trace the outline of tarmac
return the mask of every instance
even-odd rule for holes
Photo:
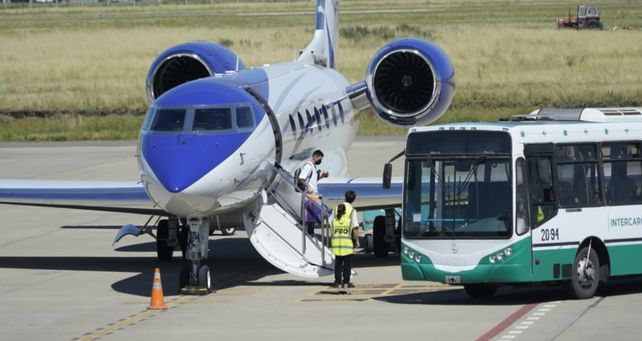
[[[402,281],[397,254],[382,259],[363,253],[356,254],[353,263],[358,275],[351,295],[339,295],[330,285],[332,278],[313,280],[302,279],[282,272],[263,260],[252,247],[243,231],[227,237],[216,234],[210,239],[208,264],[213,270],[215,293],[199,297],[178,295],[177,276],[183,261],[159,263],[156,258],[154,241],[150,236],[126,237],[114,247],[111,242],[118,228],[127,223],[143,225],[147,216],[61,209],[0,205],[0,340],[66,340],[70,339],[145,340],[200,338],[219,340],[291,340],[574,340],[597,339],[638,340],[642,327],[638,322],[642,316],[642,279],[631,279],[612,282],[594,298],[585,300],[566,300],[561,287],[501,288],[493,299],[482,300],[470,299],[460,287],[436,283]],[[133,180],[137,178],[135,142],[107,142],[102,143],[0,144],[0,178],[104,180]],[[383,164],[403,148],[403,137],[358,138],[349,153],[351,176],[381,176]],[[147,311],[155,266],[160,267],[167,311]],[[403,175],[403,161],[394,162],[394,175]]]

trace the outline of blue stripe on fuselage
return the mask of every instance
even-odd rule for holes
[[[0,200],[15,199],[50,200],[62,200],[79,201],[83,200],[90,201],[148,201],[149,198],[142,186],[138,188],[16,188],[0,189]]]

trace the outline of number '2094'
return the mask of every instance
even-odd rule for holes
[[[541,241],[546,241],[559,240],[559,229],[557,228],[549,228],[547,229],[541,229]]]

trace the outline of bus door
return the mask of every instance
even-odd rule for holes
[[[557,206],[554,187],[553,158],[554,147],[552,143],[536,144],[525,145],[524,152],[526,158],[524,162],[524,177],[526,181],[526,197],[528,212],[525,213],[528,217],[526,224],[530,226],[531,240],[531,251],[536,241],[533,231],[556,215],[557,213]],[[538,277],[542,275],[534,273],[533,262],[531,260],[531,272],[534,277]],[[540,265],[537,269],[547,268]],[[531,254],[532,260],[534,255],[532,250]]]

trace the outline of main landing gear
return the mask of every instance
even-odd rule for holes
[[[179,222],[177,218],[172,217],[169,219],[164,219],[159,221],[157,228],[157,252],[159,260],[164,261],[168,261],[172,259],[172,254],[176,245],[179,245],[183,253],[183,257],[191,263],[186,265],[181,269],[179,277],[179,286],[181,294],[192,295],[205,295],[214,291],[211,279],[211,275],[209,267],[200,263],[208,258],[208,242],[210,223],[208,218],[191,218],[187,222],[179,231]]]

